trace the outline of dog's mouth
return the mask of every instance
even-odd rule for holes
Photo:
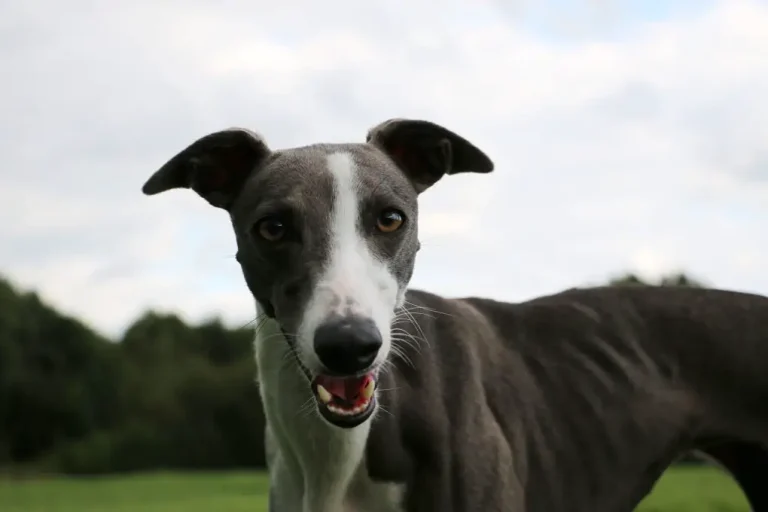
[[[320,412],[327,421],[336,426],[343,428],[352,428],[360,424],[370,417],[374,410],[376,403],[375,392],[377,383],[376,372],[370,372],[360,376],[341,377],[324,375],[318,375],[312,382],[312,389],[317,401]]]

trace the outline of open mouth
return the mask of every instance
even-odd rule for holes
[[[360,424],[373,414],[375,407],[376,372],[370,372],[361,376],[339,377],[335,376],[319,375],[312,381],[312,388],[318,403],[320,412],[326,420],[334,425],[344,428],[351,428]]]

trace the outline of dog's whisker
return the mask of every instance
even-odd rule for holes
[[[237,329],[245,329],[250,327],[254,324],[256,324],[256,328],[257,334],[261,322],[265,320],[265,315],[261,314],[263,315],[257,315],[256,317],[242,325]]]
[[[407,325],[411,325],[418,326],[414,317],[408,316],[404,316],[400,318],[397,318],[395,322],[393,322],[392,329],[400,329],[405,330],[404,327],[399,327],[396,325],[400,322],[406,322]],[[421,331],[417,334],[424,335],[423,331]]]
[[[403,388],[402,387],[398,386],[396,386],[394,387],[380,388],[377,387],[377,391],[383,392],[392,391],[396,391]]]
[[[435,317],[430,314],[425,312],[413,311],[402,309],[400,313],[396,314],[395,319],[399,321],[399,320],[406,319],[410,316],[424,318],[434,319]]]
[[[386,407],[380,404],[379,405],[378,407],[381,412],[386,414],[393,418],[395,417],[393,413],[389,411]]]
[[[407,301],[405,301],[404,304],[409,307],[423,310],[438,314],[447,316],[452,317],[456,317],[453,314],[424,306],[420,305]]]
[[[398,343],[393,343],[392,346],[393,350],[396,346],[398,350],[403,350],[407,348],[411,350],[418,355],[421,354],[421,347],[416,343],[411,340],[403,339],[404,340],[393,339]]]
[[[280,333],[272,333],[270,334],[265,336],[261,336],[260,339],[263,341],[272,340],[270,339],[282,337],[282,334]]]
[[[407,336],[412,339],[419,341],[425,341],[424,338],[405,329],[397,327],[394,328],[390,331],[394,334],[401,334]]]
[[[406,344],[410,346],[419,353],[421,352],[421,343],[423,342],[429,347],[429,343],[425,339],[417,336],[407,331],[403,330],[392,331],[391,337],[393,341],[397,341]]]
[[[392,347],[404,348],[406,347],[411,349],[417,354],[421,354],[421,346],[419,340],[409,336],[405,335],[393,335],[392,338]]]
[[[403,309],[409,320],[423,340],[429,347],[430,345],[429,341],[426,338],[426,336],[423,330],[419,324],[416,320],[410,313],[407,309]]]
[[[418,336],[406,331],[394,331],[390,334],[392,339],[403,340],[408,340],[416,344],[416,345],[420,345],[424,340],[419,337]]]
[[[394,366],[393,362],[389,359],[385,359],[380,365],[379,370],[380,377],[387,375],[393,368]]]
[[[410,366],[415,369],[415,365],[409,356],[399,347],[393,345],[391,349],[393,354],[401,359]]]
[[[310,395],[308,399],[300,406],[296,412],[295,416],[308,417],[313,414],[316,409],[314,397]]]

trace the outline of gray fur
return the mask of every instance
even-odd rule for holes
[[[205,136],[178,154],[149,179],[144,189],[149,195],[185,186],[230,213],[238,247],[238,257],[247,285],[265,319],[255,349],[266,417],[271,512],[375,512],[528,511],[541,512],[632,511],[668,465],[687,450],[698,449],[719,461],[739,480],[755,510],[768,510],[768,493],[762,485],[768,465],[768,297],[717,290],[639,288],[570,290],[516,305],[478,298],[448,299],[411,289],[399,305],[392,329],[392,349],[379,380],[377,413],[351,430],[334,427],[317,414],[300,356],[290,343],[329,259],[334,183],[327,171],[327,155],[340,152],[352,155],[361,182],[357,228],[366,245],[404,290],[411,278],[419,245],[417,196],[444,176],[461,172],[488,173],[494,168],[491,160],[467,140],[434,123],[396,119],[371,128],[365,144],[321,144],[278,151],[270,150],[262,138],[246,130],[231,130]],[[294,242],[268,248],[253,237],[253,226],[265,213],[288,212],[296,229]],[[405,213],[407,224],[394,236],[378,236],[368,229],[377,212],[394,205]]]

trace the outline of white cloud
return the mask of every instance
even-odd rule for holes
[[[759,263],[768,250],[768,156],[765,149],[768,121],[768,5],[756,0],[721,1],[666,20],[623,22],[621,37],[607,36],[593,23],[617,21],[622,5],[615,1],[611,15],[582,4],[578,36],[544,34],[541,23],[525,18],[525,3],[512,12],[502,3],[457,3],[438,10],[430,2],[293,2],[287,5],[240,1],[138,2],[108,5],[77,1],[64,4],[41,0],[0,6],[0,58],[10,79],[0,83],[0,149],[6,159],[0,171],[1,271],[110,333],[118,331],[146,306],[176,309],[192,319],[218,312],[231,321],[248,322],[254,309],[233,258],[234,246],[226,216],[185,190],[147,199],[138,189],[151,172],[196,137],[225,126],[245,125],[260,131],[274,147],[325,141],[361,140],[371,124],[396,116],[425,117],[457,130],[492,155],[498,170],[489,176],[451,176],[423,195],[423,244],[413,285],[449,295],[487,295],[512,301],[587,282],[597,282],[625,269],[651,274],[684,269],[719,286],[768,293],[768,277]]]

